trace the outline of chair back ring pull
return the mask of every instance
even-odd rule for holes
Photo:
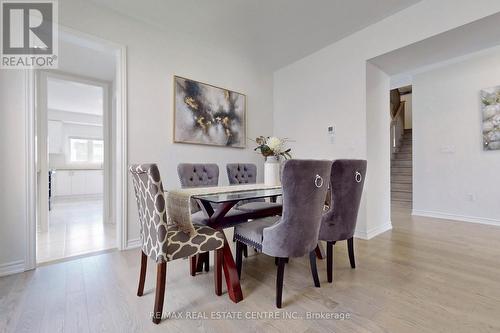
[[[355,180],[358,184],[359,183],[362,181],[362,176],[360,172],[358,171],[356,171],[355,174]]]
[[[321,176],[317,174],[315,178],[314,183],[317,188],[321,188],[322,187],[324,182],[322,177]]]

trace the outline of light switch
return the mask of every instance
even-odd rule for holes
[[[330,139],[330,143],[332,143],[333,144],[335,140],[335,126],[333,125],[329,126],[328,127],[328,134]]]
[[[446,154],[454,154],[456,150],[455,147],[456,146],[451,145],[449,146],[441,146],[440,151],[441,153]]]

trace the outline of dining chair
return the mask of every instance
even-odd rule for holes
[[[183,188],[208,187],[213,186],[217,186],[219,182],[219,168],[217,164],[209,163],[179,163],[177,169],[178,175],[182,189]],[[203,269],[207,272],[209,271],[210,258],[208,253],[203,253],[198,256],[198,261],[196,257],[191,258],[190,272],[192,276]],[[206,225],[210,221],[199,207],[197,203],[193,200],[191,204],[192,210],[192,214],[191,218],[194,225]],[[232,208],[226,215],[228,217],[240,219],[247,222],[246,213]],[[214,209],[216,209],[216,205],[214,203]]]
[[[214,251],[216,266],[214,273],[215,281],[215,291],[217,295],[222,295],[222,264],[224,240],[224,236],[221,232],[206,226],[194,225],[194,235],[188,235],[182,231],[176,225],[167,223],[166,204],[162,182],[158,168],[156,164],[139,164],[130,166],[129,170],[132,175],[133,184],[138,208],[141,246],[141,266],[137,296],[143,296],[148,257],[156,262],[157,268],[156,291],[153,316],[152,320],[156,325],[161,321],[166,283],[166,276],[167,262],[181,258],[191,257],[202,252]]]
[[[260,252],[277,258],[276,306],[281,309],[284,269],[289,257],[301,257],[308,254],[315,287],[320,287],[316,264],[316,258],[315,249],[317,245],[318,236],[324,202],[330,180],[332,161],[308,160],[293,159],[284,162],[282,173],[283,209],[281,217],[271,217],[259,219],[235,227],[236,249],[236,262],[238,273],[241,277],[242,261],[242,244],[254,247]]]
[[[232,185],[255,184],[257,180],[257,166],[252,163],[228,163],[226,167],[229,183]],[[278,207],[282,206],[280,203],[268,202],[263,198],[246,200],[235,206],[235,208],[241,211],[255,213],[261,213],[266,216],[269,210],[274,210]],[[248,255],[248,250],[246,244],[243,247],[243,254],[246,258]]]
[[[257,168],[255,164],[249,163],[231,163],[226,165],[226,167],[229,183],[232,185],[255,184],[257,179]],[[255,199],[244,201],[240,205],[236,206],[236,209],[244,211],[253,212],[260,212],[264,213],[268,210],[274,210],[278,207],[283,206],[279,203],[271,202],[266,202],[266,200],[262,198],[263,199]]]
[[[330,284],[333,280],[333,249],[336,242],[340,241],[347,240],[349,258],[351,267],[355,269],[354,242],[353,235],[354,235],[359,208],[362,195],[367,166],[367,160],[344,159],[334,160],[331,170],[328,209],[322,216],[319,234],[319,240],[326,241],[327,249],[327,277]]]

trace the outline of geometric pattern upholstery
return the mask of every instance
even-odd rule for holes
[[[319,235],[319,240],[330,241],[340,241],[349,239],[353,237],[356,227],[357,218],[362,195],[367,168],[367,160],[345,159],[334,160],[331,171],[330,186],[327,205],[328,206],[322,217],[321,225]]]
[[[167,217],[165,196],[160,174],[156,164],[140,164],[130,166],[129,170],[132,175],[133,183],[138,209],[140,232],[141,248],[143,253],[157,262],[164,262],[222,248],[224,244],[224,237],[222,233],[206,226],[194,226],[196,232],[190,236],[180,230],[173,224],[167,224]]]

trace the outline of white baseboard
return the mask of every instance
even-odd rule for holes
[[[126,248],[123,250],[128,250],[138,248],[141,246],[140,239],[141,238],[135,238],[137,239],[133,239],[127,240]]]
[[[392,229],[392,222],[390,221],[385,224],[376,227],[368,230],[366,231],[362,231],[356,230],[354,237],[366,240],[368,240],[387,231]]]
[[[25,270],[25,264],[24,260],[17,260],[19,261],[15,261],[3,264],[0,264],[0,277],[4,276],[18,273],[26,271]]]
[[[478,217],[461,215],[446,213],[441,212],[429,211],[420,210],[412,209],[412,215],[417,216],[429,217],[433,218],[442,219],[453,220],[465,222],[476,223],[491,225],[500,226],[500,220],[496,219]]]

